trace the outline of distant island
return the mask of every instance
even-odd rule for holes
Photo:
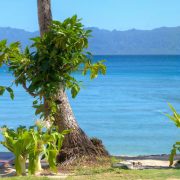
[[[180,27],[163,27],[151,30],[138,30],[134,29],[123,31],[119,31],[115,30],[111,31],[92,27],[86,29],[93,29],[92,36],[89,40],[89,50],[95,55],[141,55],[139,54],[146,55],[180,55]],[[23,45],[22,49],[27,45],[31,45],[29,38],[37,36],[40,32],[29,32],[21,29],[9,28],[10,27],[5,28],[1,27],[0,30],[0,40],[4,39],[8,39],[9,42],[17,41],[20,40]]]

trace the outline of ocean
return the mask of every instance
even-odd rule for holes
[[[76,99],[72,99],[68,91],[69,99],[79,124],[90,137],[97,137],[101,139],[111,155],[137,155],[160,154],[169,153],[173,143],[180,140],[180,131],[163,113],[171,113],[167,103],[171,103],[180,113],[180,56],[142,56],[94,56],[95,60],[106,59],[107,73],[105,76],[101,75],[95,80],[90,80],[89,77],[83,77],[79,74],[74,75],[80,80],[84,81],[82,89]],[[19,125],[24,125],[28,126],[32,125],[37,118],[34,114],[34,110],[32,107],[32,98],[25,92],[23,88],[14,86],[15,96],[14,102],[10,99],[7,93],[0,98],[0,126],[5,124],[13,129]],[[10,85],[13,80],[12,75],[6,71],[6,68],[0,68],[0,85]],[[0,145],[0,152],[6,150]]]

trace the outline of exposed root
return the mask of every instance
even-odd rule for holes
[[[90,139],[93,144],[98,152],[99,155],[102,156],[109,156],[109,154],[107,150],[105,148],[102,142],[103,141],[99,139],[95,137],[96,138],[92,138]]]
[[[66,162],[62,164],[60,164],[58,165],[58,169],[63,172],[70,172],[68,171],[75,172],[73,171],[81,167],[83,168],[90,167],[100,167],[105,166],[110,167],[111,165],[111,158],[109,157],[94,157],[86,156],[82,156],[82,157],[75,159],[71,162],[70,163],[66,163]]]
[[[85,157],[89,157],[89,159],[94,160],[99,157],[108,157],[109,155],[107,151],[103,145],[101,140],[100,140],[96,138],[91,138],[93,139],[90,139],[92,145],[88,147],[84,147],[83,145],[78,147],[62,148],[61,152],[60,153],[57,157],[57,162],[61,163],[62,166],[67,166],[74,163],[74,161],[77,161],[79,159],[83,159]]]

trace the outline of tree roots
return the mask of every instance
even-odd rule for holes
[[[92,143],[92,145],[88,147],[80,146],[65,148],[62,147],[62,149],[57,157],[57,162],[64,166],[70,165],[74,163],[73,162],[84,157],[89,158],[92,160],[94,159],[94,160],[99,157],[109,157],[109,155],[108,151],[107,151],[102,143],[102,141],[96,138],[91,138],[90,140]]]

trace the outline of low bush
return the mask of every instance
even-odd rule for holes
[[[24,126],[19,126],[16,130],[8,128],[9,127],[4,126],[1,130],[4,140],[0,142],[4,146],[15,155],[15,167],[17,175],[25,175],[26,173],[26,163],[27,159],[29,162],[28,169],[28,173],[30,174],[34,174],[37,172],[41,171],[41,163],[40,161],[43,156],[46,159],[49,164],[50,169],[55,172],[57,171],[56,164],[56,157],[60,151],[65,135],[69,133],[69,130],[65,130],[60,133],[58,131],[57,127],[53,126],[47,121],[37,121],[35,125],[28,128]]]
[[[169,105],[169,106],[171,110],[173,113],[173,115],[166,114],[175,124],[179,129],[180,127],[180,114],[178,114],[175,108],[170,104]],[[170,158],[169,156],[170,166],[174,165],[173,164],[175,155],[176,155],[177,151],[180,151],[180,141],[176,142],[173,146],[173,147],[171,151]]]

